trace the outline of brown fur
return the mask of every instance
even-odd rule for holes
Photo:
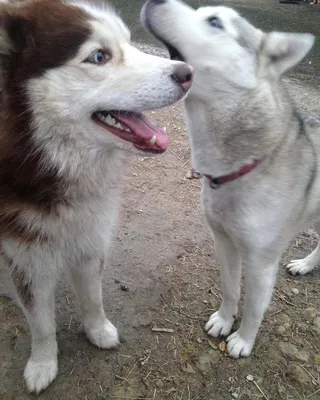
[[[28,231],[21,220],[21,210],[28,208],[36,210],[40,213],[48,213],[56,210],[57,205],[65,202],[64,193],[68,183],[57,178],[55,169],[44,171],[41,167],[42,156],[41,149],[37,149],[33,143],[30,125],[31,115],[23,89],[25,82],[31,78],[40,76],[44,71],[61,65],[66,61],[74,57],[79,47],[86,39],[90,33],[86,20],[86,13],[80,9],[62,3],[58,0],[35,0],[18,7],[3,4],[0,8],[0,81],[1,96],[0,127],[0,235],[15,236],[26,242],[45,239],[37,232]]]

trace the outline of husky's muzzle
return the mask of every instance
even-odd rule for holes
[[[168,42],[162,37],[157,33],[153,27],[152,19],[154,8],[163,5],[169,1],[167,0],[148,0],[144,5],[141,11],[141,21],[145,28],[147,30],[161,43],[167,48],[171,60],[180,61],[185,62],[185,59],[178,49]]]

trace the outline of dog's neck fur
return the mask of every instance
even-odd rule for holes
[[[274,91],[273,84],[262,82],[253,90],[229,96],[216,94],[216,101],[210,103],[199,100],[196,94],[190,93],[185,100],[185,105],[192,148],[194,168],[200,172],[215,177],[231,173],[252,162],[264,158],[273,152],[279,145],[283,141],[290,124],[299,122],[293,122],[291,117],[294,112],[289,96],[280,81],[273,83],[279,87]]]

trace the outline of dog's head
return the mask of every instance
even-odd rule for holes
[[[192,79],[192,69],[184,63],[160,58],[142,53],[131,45],[129,31],[113,10],[102,4],[98,6],[91,3],[62,0],[31,0],[21,4],[1,4],[0,9],[0,86],[2,101],[2,116],[15,114],[15,122],[9,121],[14,130],[20,129],[20,133],[34,131],[34,136],[40,147],[45,147],[56,134],[87,149],[123,149],[146,153],[165,151],[167,145],[167,135],[165,131],[153,125],[142,112],[172,104],[183,97],[190,87]]]
[[[266,34],[253,26],[243,18],[233,9],[221,6],[217,7],[205,7],[194,10],[183,2],[175,0],[148,0],[142,9],[141,16],[142,21],[146,28],[168,48],[171,59],[189,62],[195,69],[195,79],[190,95],[195,94],[199,96],[215,96],[220,91],[234,93],[238,90],[255,88],[260,79],[275,80],[282,74],[295,65],[305,56],[312,46],[314,38],[311,34],[298,34],[274,32]]]

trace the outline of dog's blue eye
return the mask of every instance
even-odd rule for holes
[[[223,26],[221,21],[218,17],[214,16],[209,18],[208,17],[208,22],[211,26],[221,29],[223,29]]]
[[[111,57],[106,54],[103,50],[97,50],[88,57],[85,61],[93,64],[100,65],[105,64]]]

